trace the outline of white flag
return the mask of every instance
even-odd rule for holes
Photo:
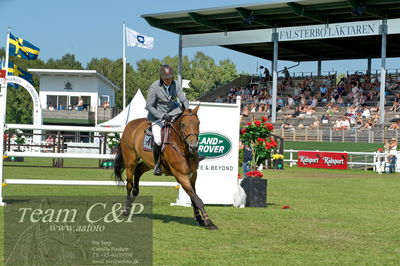
[[[126,28],[126,36],[127,44],[129,47],[133,47],[135,46],[148,49],[152,49],[153,48],[154,38],[143,35],[127,27]]]

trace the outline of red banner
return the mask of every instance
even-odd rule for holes
[[[298,154],[298,164],[297,162],[298,167],[322,168],[337,169],[348,169],[348,157],[347,153],[327,152],[319,152],[299,151]]]

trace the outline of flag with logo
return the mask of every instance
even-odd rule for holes
[[[20,58],[29,60],[33,60],[37,59],[38,55],[39,55],[40,49],[29,42],[21,38],[20,38],[13,36],[10,32],[9,37],[9,55],[12,56],[16,56]]]
[[[8,76],[16,76],[24,79],[30,83],[33,83],[32,74],[28,73],[30,72],[25,71],[13,63],[11,62],[9,62],[8,71]],[[16,88],[18,87],[18,85],[14,83],[8,83],[8,85],[9,85]]]
[[[154,39],[153,37],[146,36],[135,31],[127,27],[126,28],[126,36],[127,44],[129,47],[133,47],[135,46],[148,49],[153,49]]]

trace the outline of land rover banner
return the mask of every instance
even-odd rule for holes
[[[322,168],[339,169],[348,169],[348,158],[347,153],[331,152],[324,152],[302,151],[298,151],[298,167]]]
[[[238,165],[238,159],[240,120],[240,100],[235,104],[207,103],[201,103],[198,113],[200,122],[199,148],[198,153],[206,159],[201,161],[198,170],[198,175],[196,185],[196,192],[205,204],[233,204],[233,194],[237,185]],[[182,205],[187,206],[192,203],[186,193],[180,187],[179,196],[176,205]],[[200,103],[190,103],[190,108],[194,108]]]

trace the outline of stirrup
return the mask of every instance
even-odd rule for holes
[[[157,164],[154,168],[154,170],[153,175],[157,176],[161,176],[162,174],[161,168],[159,164]]]

